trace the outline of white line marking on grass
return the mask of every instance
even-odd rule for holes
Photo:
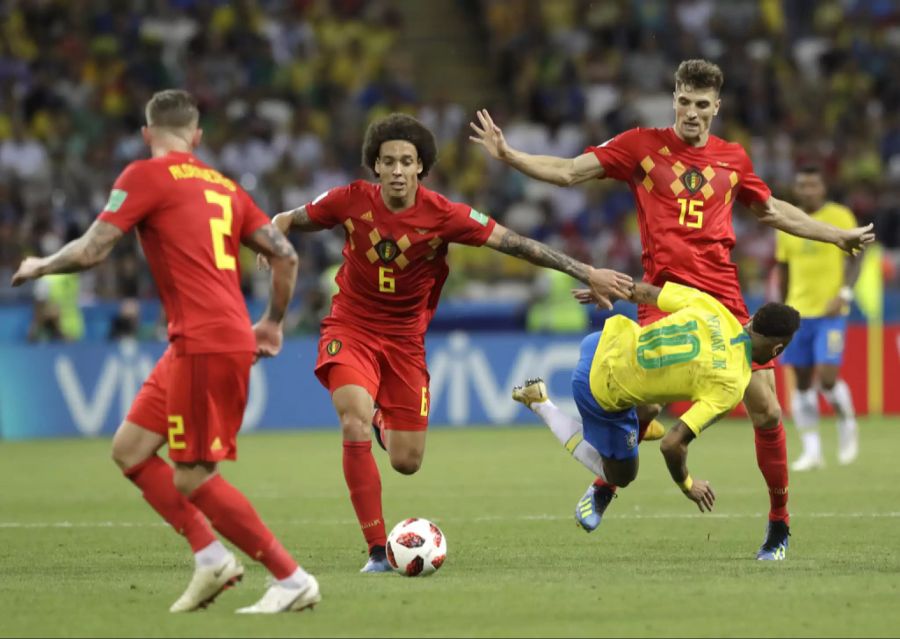
[[[81,528],[123,528],[164,527],[168,525],[161,522],[92,521],[72,522],[68,521],[52,522],[18,522],[0,521],[0,529],[31,529],[54,528],[64,529]],[[614,519],[631,520],[671,520],[701,518],[731,519],[762,518],[767,513],[686,513],[617,514]],[[459,523],[475,523],[497,521],[561,521],[570,519],[572,515],[552,514],[533,514],[509,517],[505,516],[480,516],[472,518],[454,518],[453,521]],[[867,513],[861,512],[828,512],[792,513],[793,519],[868,518],[900,518],[900,511]],[[349,525],[357,523],[355,519],[310,519],[277,520],[270,521],[274,525]],[[434,518],[435,522],[446,521],[441,518]]]

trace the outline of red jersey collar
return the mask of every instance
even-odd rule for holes
[[[673,125],[665,129],[667,135],[670,139],[670,143],[681,151],[702,151],[708,148],[714,136],[710,133],[706,144],[702,146],[694,146],[689,144],[680,138],[675,131]]]

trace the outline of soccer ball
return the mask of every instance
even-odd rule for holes
[[[397,524],[388,535],[386,550],[388,561],[396,571],[406,576],[427,576],[438,570],[444,563],[447,553],[447,541],[445,535],[434,523],[422,518],[409,518]]]

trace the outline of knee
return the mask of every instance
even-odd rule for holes
[[[405,475],[410,475],[414,474],[420,469],[422,461],[422,455],[411,454],[395,455],[391,457],[391,466],[398,472]]]
[[[176,468],[173,477],[173,482],[177,491],[185,496],[189,496],[197,487],[195,480],[189,472]]]
[[[767,429],[776,428],[782,420],[782,413],[780,408],[777,403],[766,405],[764,410],[754,412],[751,416],[754,428]]]
[[[371,439],[371,422],[363,415],[353,409],[339,412],[339,417],[343,438],[350,441],[365,441]]]
[[[824,376],[820,380],[820,386],[822,391],[827,392],[832,392],[836,384],[836,379]]]
[[[122,438],[113,437],[110,453],[112,461],[123,471],[135,466],[148,458],[146,454],[132,446]]]

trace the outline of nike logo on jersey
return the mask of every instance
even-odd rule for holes
[[[430,231],[427,229],[415,228],[416,232],[423,235],[428,233]]]
[[[729,163],[720,161],[716,161],[717,165],[721,167],[729,167],[730,165]]]

